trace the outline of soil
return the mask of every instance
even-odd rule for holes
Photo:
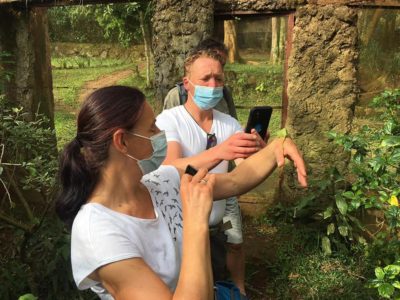
[[[243,223],[243,230],[246,260],[246,278],[245,285],[248,298],[254,300],[266,300],[273,299],[268,292],[269,288],[268,284],[272,275],[270,271],[275,259],[276,247],[276,228],[263,224],[255,224],[251,217],[244,217]]]
[[[119,81],[124,79],[132,75],[134,71],[133,69],[129,69],[127,70],[122,70],[114,72],[110,74],[105,75],[95,80],[89,81],[85,83],[79,94],[79,103],[83,102],[84,99],[91,93],[95,90],[101,87],[103,87],[110,86],[115,84]]]

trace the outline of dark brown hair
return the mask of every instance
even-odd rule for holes
[[[101,168],[108,159],[108,153],[113,134],[117,129],[121,128],[131,130],[142,114],[145,97],[143,93],[139,90],[134,88],[122,86],[112,86],[99,89],[92,93],[85,101],[79,113],[77,121],[77,135],[70,143],[66,145],[60,157],[60,164],[59,177],[61,186],[61,190],[56,202],[56,211],[59,217],[70,226],[81,206],[85,203],[92,192],[98,181]]]

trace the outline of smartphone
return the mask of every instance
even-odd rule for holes
[[[188,174],[192,176],[196,175],[196,174],[198,170],[193,167],[194,166],[188,165],[187,166],[185,172],[185,174]]]
[[[271,117],[272,113],[272,107],[270,106],[256,106],[251,109],[249,115],[247,123],[245,130],[246,133],[250,133],[253,128],[256,130],[263,140],[265,138]]]

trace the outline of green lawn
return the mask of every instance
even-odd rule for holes
[[[93,67],[96,60],[92,59],[92,67],[78,68],[53,69],[53,89],[55,105],[55,124],[58,148],[60,149],[75,136],[76,130],[75,126],[76,112],[79,108],[80,104],[78,100],[79,93],[86,82],[96,79],[103,75],[109,74],[116,71],[132,68],[133,64],[124,64],[120,61],[112,60],[103,60],[102,65],[98,62],[97,63],[98,67]],[[54,58],[51,63],[54,64]],[[61,59],[57,58],[56,61]]]
[[[262,106],[266,105],[273,106],[282,106],[283,72],[281,65],[272,65],[260,62],[256,65],[240,64],[228,64],[225,66],[226,80],[226,85],[231,88],[234,101],[236,106],[243,106],[246,108],[238,108],[237,110],[239,122],[244,126],[246,124],[250,108],[254,106]],[[281,116],[281,109],[274,109],[270,123],[269,130],[272,134],[280,128]]]

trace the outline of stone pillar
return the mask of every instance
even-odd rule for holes
[[[2,65],[6,70],[12,74],[12,79],[8,82],[4,82],[6,95],[7,100],[17,105],[22,106],[33,116],[37,112],[42,113],[51,119],[52,124],[54,125],[54,102],[52,88],[52,79],[47,21],[47,8],[36,8],[24,9],[20,11],[7,8],[0,9],[0,51],[5,51],[12,55],[9,60],[12,62]]]
[[[354,112],[354,108],[358,92],[356,74],[356,65],[358,57],[357,40],[357,15],[355,9],[344,6],[320,6],[308,5],[297,9],[294,29],[292,50],[288,65],[288,115],[286,126],[303,153],[309,167],[315,175],[321,174],[324,170],[331,166],[337,166],[341,171],[346,168],[349,157],[341,148],[328,140],[326,134],[330,130],[346,133],[351,130]]]
[[[159,101],[162,102],[168,90],[174,86],[174,84],[180,81],[183,75],[183,62],[189,50],[198,44],[198,42],[211,34],[213,27],[213,17],[214,5],[212,0],[185,1],[169,0],[156,1],[155,13],[152,21],[153,29],[154,69],[155,76],[156,96]]]

